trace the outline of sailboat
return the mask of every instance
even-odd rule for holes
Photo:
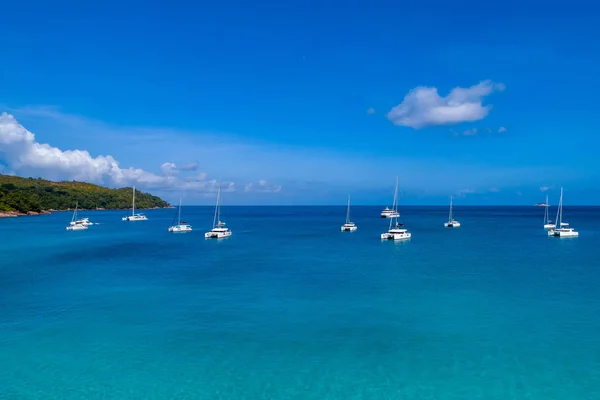
[[[557,214],[556,220],[558,228],[549,230],[548,233],[549,236],[560,237],[577,237],[579,234],[572,228],[567,226],[562,222],[563,212],[563,188],[561,188],[561,194]]]
[[[450,198],[449,221],[444,224],[445,227],[452,227],[450,228],[460,227],[460,223],[457,221],[453,219],[453,215],[452,200],[452,195]]]
[[[191,232],[192,230],[192,226],[188,224],[184,221],[181,221],[181,199],[180,197],[178,210],[176,220],[174,224],[168,228],[169,233],[170,232]]]
[[[544,229],[552,229],[556,227],[556,226],[549,218],[549,209],[548,196],[546,196],[546,200],[544,204],[545,209],[544,218]]]
[[[76,231],[80,230],[84,230],[88,229],[88,224],[82,223],[82,220],[77,220],[78,202],[76,202],[76,207],[73,214],[72,219],[69,226],[66,227],[66,230]]]
[[[398,194],[398,180],[397,180],[395,193],[394,198],[394,202],[392,208],[395,212],[395,216],[390,217],[390,222],[389,226],[388,231],[381,234],[381,240],[405,240],[411,238],[411,233],[407,231],[407,229],[403,228],[403,224],[399,223],[397,220],[400,214],[397,212]]]
[[[144,215],[140,213],[136,214],[135,211],[135,186],[133,187],[132,208],[132,213],[130,216],[126,216],[121,219],[124,221],[145,221],[149,219]]]
[[[219,184],[217,195],[217,200],[214,213],[213,224],[211,231],[205,233],[205,238],[224,238],[228,237],[232,235],[231,229],[225,227],[225,223],[220,221],[220,201],[221,185]]]
[[[345,224],[341,226],[341,231],[345,231],[352,232],[357,230],[357,227],[355,223],[350,221],[350,194],[348,197],[348,203],[347,207],[346,220]]]
[[[400,216],[400,215],[397,210],[397,204],[398,198],[397,200],[398,188],[398,178],[397,176],[396,183],[395,193],[394,197],[393,204],[392,208],[386,207],[381,213],[381,218],[396,218]]]

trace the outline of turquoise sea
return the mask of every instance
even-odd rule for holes
[[[359,226],[355,233],[340,233],[346,207],[222,207],[222,215],[234,235],[221,241],[203,239],[212,222],[212,207],[183,207],[183,217],[196,231],[179,235],[166,232],[176,210],[150,210],[148,222],[122,223],[123,211],[92,211],[80,214],[98,223],[87,231],[66,232],[71,213],[0,220],[0,399],[314,399],[486,399],[568,400],[600,399],[600,208],[564,207],[565,219],[581,233],[579,239],[548,238],[542,227],[543,209],[534,207],[454,207],[462,228],[444,229],[448,207],[401,207],[402,219],[414,237],[407,243],[382,242],[379,238],[389,221],[379,218],[380,207],[352,207],[352,218]]]

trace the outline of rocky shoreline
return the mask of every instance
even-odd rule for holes
[[[15,211],[0,211],[0,218],[13,218],[25,216],[29,216],[48,215],[54,212],[58,212],[73,211],[71,208],[66,210],[43,210],[39,212],[30,211],[26,213]],[[82,211],[97,211],[106,210],[103,208],[96,210],[79,210]],[[170,206],[166,207],[162,207],[163,208],[167,209],[174,208],[174,206]],[[152,209],[160,209],[160,207],[155,207]],[[119,209],[114,209],[117,210]]]

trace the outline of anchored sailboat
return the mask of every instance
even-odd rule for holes
[[[455,228],[456,227],[460,227],[460,223],[457,221],[453,219],[453,214],[452,199],[452,195],[450,198],[449,221],[444,224],[445,227]]]
[[[77,220],[78,202],[76,202],[76,206],[69,226],[66,227],[66,230],[76,231],[80,230],[84,230],[88,229],[88,223],[85,223],[84,220]]]
[[[173,225],[168,228],[169,233],[170,232],[191,232],[192,230],[192,226],[188,224],[184,221],[181,221],[181,199],[180,197],[179,202],[178,211],[176,215],[176,220]]]
[[[396,188],[394,198],[394,202],[392,208],[395,212],[394,216],[390,217],[390,222],[389,227],[387,232],[381,234],[381,239],[386,240],[405,240],[411,238],[411,233],[407,231],[407,229],[401,227],[404,225],[398,222],[398,218],[400,214],[397,212],[398,194],[398,177],[397,179]]]
[[[136,214],[135,211],[135,186],[133,187],[132,208],[132,215],[128,216],[122,218],[123,221],[144,221],[149,219],[144,215],[140,213]]]
[[[221,185],[219,184],[217,195],[217,200],[214,213],[213,224],[211,231],[205,233],[205,238],[225,238],[230,236],[233,234],[229,228],[225,228],[225,223],[220,221],[220,201]]]
[[[549,236],[560,237],[577,237],[579,234],[572,228],[567,226],[568,224],[562,222],[563,212],[563,188],[561,188],[561,194],[557,214],[556,220],[558,228],[549,230],[548,233]]]
[[[549,208],[548,197],[546,194],[546,200],[544,204],[545,209],[544,218],[544,229],[552,229],[556,227],[556,226],[549,218]]]
[[[397,210],[397,205],[398,197],[397,199],[398,191],[398,178],[397,176],[396,182],[395,193],[392,208],[386,207],[381,213],[381,218],[396,218],[400,216],[400,215]]]
[[[346,220],[345,224],[341,226],[341,231],[346,231],[351,232],[357,230],[357,227],[355,223],[350,221],[350,194],[348,197],[348,203],[347,207]]]

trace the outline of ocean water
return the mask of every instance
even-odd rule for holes
[[[442,228],[448,216],[446,207],[402,207],[402,219],[414,236],[406,243],[381,242],[378,235],[387,229],[387,221],[379,218],[380,207],[352,207],[352,218],[359,227],[355,233],[342,233],[339,229],[345,218],[345,207],[223,207],[223,219],[233,231],[233,236],[220,242],[202,237],[212,222],[212,207],[183,207],[183,216],[196,231],[179,235],[166,232],[175,210],[149,210],[147,222],[126,223],[119,220],[125,212],[97,211],[82,213],[98,224],[82,232],[65,232],[70,213],[0,220],[0,399],[315,399],[488,399],[600,399],[600,208],[565,207],[565,217],[580,233],[579,239],[548,238],[542,227],[543,209],[534,207],[455,207],[455,215],[463,227],[454,230]]]

